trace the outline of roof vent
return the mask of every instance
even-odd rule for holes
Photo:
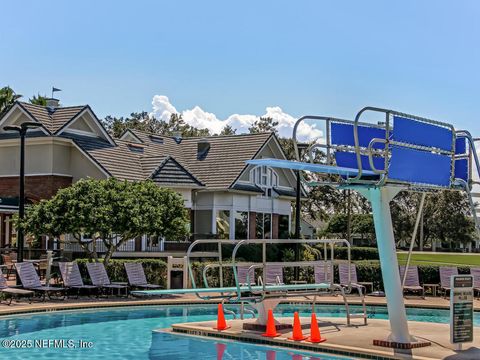
[[[197,144],[197,159],[200,160],[204,160],[206,157],[210,149],[210,144],[206,138],[202,138],[204,139],[200,139]]]

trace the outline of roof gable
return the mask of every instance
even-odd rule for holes
[[[173,187],[203,187],[203,184],[198,180],[172,157],[169,156],[154,170],[150,177],[154,182],[160,185],[168,186]]]

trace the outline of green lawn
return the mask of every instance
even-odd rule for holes
[[[480,254],[472,254],[440,253],[416,253],[412,254],[411,264],[414,265],[447,265],[460,266],[464,265],[471,266],[480,266]],[[398,253],[397,256],[400,264],[405,264],[407,259],[407,253]]]

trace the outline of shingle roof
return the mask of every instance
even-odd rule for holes
[[[46,107],[23,102],[18,102],[19,105],[26,111],[36,120],[42,123],[49,132],[53,134],[55,133],[67,123],[80,114],[84,110],[88,107],[86,106],[82,106],[62,107],[56,108],[51,111]]]

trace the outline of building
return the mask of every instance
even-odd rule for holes
[[[0,248],[15,244],[15,232],[10,222],[12,214],[17,210],[18,201],[19,145],[18,134],[3,131],[3,127],[28,121],[38,122],[43,126],[28,131],[26,145],[26,198],[31,204],[52,196],[61,188],[66,187],[82,178],[104,179],[110,177],[129,180],[151,179],[160,186],[172,188],[183,196],[185,207],[190,210],[191,229],[195,238],[214,237],[229,239],[262,238],[286,238],[291,228],[291,203],[295,196],[295,175],[292,171],[265,167],[254,168],[245,164],[245,160],[265,157],[286,158],[275,135],[270,133],[190,138],[171,137],[149,134],[134,130],[128,130],[118,139],[111,138],[89,106],[60,107],[57,99],[50,99],[46,107],[20,102],[16,102],[0,119]],[[146,237],[125,245],[125,250],[133,251],[160,250],[160,241]]]

